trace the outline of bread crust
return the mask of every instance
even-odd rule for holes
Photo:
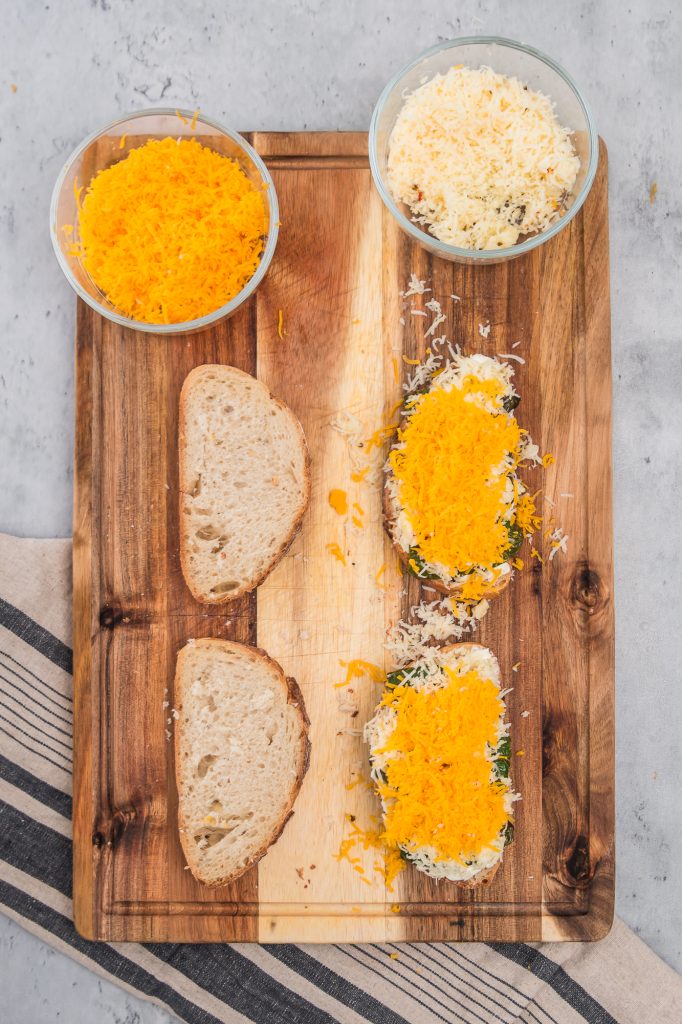
[[[504,853],[508,847],[512,845],[514,840],[512,839],[504,849],[502,855],[498,861],[489,868],[481,871],[468,880],[447,880],[448,883],[460,889],[472,889],[482,885],[487,885],[492,881],[502,864]],[[448,653],[453,650],[475,649],[489,651],[489,649],[484,645],[472,642],[463,642],[444,646],[441,650],[442,653]],[[408,669],[414,667],[413,665],[408,665]]]
[[[280,665],[261,648],[216,638],[204,638],[190,641],[177,653],[175,684],[175,706],[179,716],[175,723],[175,776],[178,795],[178,826],[181,845],[188,865],[193,875],[201,884],[214,888],[226,885],[236,880],[257,864],[271,846],[277,841],[294,812],[293,807],[309,767],[311,747],[309,736],[310,722],[302,693],[295,679],[286,676]],[[264,661],[273,669],[280,684],[286,693],[287,703],[296,708],[300,721],[300,728],[296,776],[286,804],[268,839],[238,871],[216,880],[207,880],[201,876],[201,869],[188,838],[187,826],[182,807],[182,784],[180,776],[178,752],[182,744],[184,723],[184,696],[182,678],[182,669],[188,650],[197,647],[228,650]]]
[[[286,553],[300,531],[303,518],[310,502],[312,473],[310,454],[304,432],[299,420],[284,402],[272,394],[265,384],[246,372],[225,364],[203,364],[192,369],[183,382],[179,402],[178,441],[179,487],[180,560],[183,577],[194,599],[203,604],[215,605],[226,604],[236,600],[255,589],[263,582]],[[252,582],[223,595],[208,597],[194,585],[189,566],[189,543],[184,527],[183,500],[189,493],[185,456],[187,444],[184,430],[188,393],[200,371],[220,371],[224,370],[257,383],[267,395],[270,400],[286,414],[297,433],[304,458],[303,497],[289,533],[265,568]]]
[[[395,524],[395,516],[393,512],[387,481],[383,486],[382,499],[383,517],[384,527],[392,542],[402,564],[407,568],[409,561],[409,555],[396,539]],[[445,596],[456,596],[461,593],[463,585],[459,584],[448,586],[439,579],[425,578],[419,581],[424,585],[431,587]],[[486,598],[495,596],[503,591],[511,581],[511,572],[499,579],[483,592],[482,597]]]

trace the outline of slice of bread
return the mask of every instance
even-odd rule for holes
[[[309,763],[308,719],[300,689],[267,654],[257,648],[217,639],[192,640],[178,652],[175,682],[175,763],[179,799],[178,818],[181,843],[189,867],[198,881],[215,887],[233,881],[259,860],[280,835],[290,815]]]
[[[424,855],[431,859],[433,855],[426,849],[421,850],[422,861],[419,860],[420,850],[416,849],[416,855],[408,855],[408,859],[414,864],[416,870],[436,878],[440,882],[462,889],[472,889],[478,886],[488,885],[494,878],[500,868],[506,848],[505,846],[494,861],[487,866],[481,866],[471,877],[464,879],[457,879],[447,874],[439,876],[429,869],[428,862],[424,862]],[[370,764],[372,768],[372,777],[377,783],[375,756],[385,756],[389,738],[393,730],[396,711],[388,709],[380,703],[377,707],[375,715],[365,727],[365,740],[370,744]],[[500,688],[501,684],[499,665],[492,651],[480,644],[469,642],[447,645],[438,650],[440,658],[450,662],[452,666],[463,659],[483,662],[487,667],[488,676]],[[396,671],[410,672],[421,667],[428,669],[424,662],[417,661]],[[388,781],[386,765],[379,766],[379,776],[384,783]],[[379,794],[381,799],[384,817],[387,812],[387,802],[380,789]],[[416,685],[419,689],[419,678],[412,683],[406,685]],[[510,845],[513,838],[505,844]]]
[[[189,372],[181,392],[179,422],[180,552],[183,575],[195,599],[213,605],[233,600],[259,585],[286,551],[299,528],[310,497],[310,466],[306,441],[298,418],[257,379],[235,368],[222,365],[202,365]]]

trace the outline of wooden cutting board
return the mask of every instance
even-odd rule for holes
[[[281,239],[271,268],[256,296],[231,320],[203,334],[165,338],[122,330],[79,302],[76,353],[77,389],[74,537],[75,752],[74,847],[74,911],[77,929],[88,938],[122,941],[214,941],[547,940],[600,938],[611,925],[614,889],[614,647],[611,502],[611,381],[606,149],[602,146],[596,182],[582,212],[551,243],[512,263],[474,269],[433,259],[398,231],[371,184],[365,134],[255,134],[251,140],[274,174],[281,207]],[[399,294],[413,271],[430,285],[448,317],[442,328],[468,351],[518,354],[519,420],[557,464],[527,476],[555,504],[544,506],[570,537],[566,556],[533,561],[493,603],[475,638],[492,647],[502,666],[513,736],[512,776],[523,798],[516,808],[516,836],[492,885],[466,892],[406,869],[389,892],[373,868],[374,852],[361,853],[366,878],[335,857],[352,815],[365,825],[378,810],[367,786],[350,786],[367,757],[359,732],[379,696],[377,684],[357,679],[350,694],[333,686],[345,677],[340,660],[361,659],[382,665],[384,630],[421,598],[418,581],[402,577],[382,528],[378,487],[351,481],[351,446],[330,424],[342,410],[355,415],[368,436],[387,419],[401,392],[394,368],[425,353],[428,318],[414,315]],[[177,834],[171,710],[176,652],[188,637],[221,636],[265,647],[302,686],[311,721],[312,759],[295,811],[282,837],[255,869],[230,886],[212,890],[198,885],[186,869]],[[314,495],[299,538],[257,594],[222,607],[201,607],[184,584],[178,557],[177,412],[181,385],[190,368],[206,362],[229,363],[257,375],[300,416],[312,454]],[[327,502],[332,487],[343,488],[363,507],[365,526],[347,534],[352,556],[345,567],[330,555],[327,544],[344,542],[344,523]]]

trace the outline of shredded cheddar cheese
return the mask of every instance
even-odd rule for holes
[[[479,566],[489,570],[503,562],[509,543],[508,525],[502,515],[509,506],[506,498],[510,476],[521,461],[526,435],[513,416],[495,414],[470,397],[475,394],[491,400],[497,410],[503,394],[498,380],[481,381],[468,375],[460,388],[444,389],[436,386],[422,397],[398,432],[398,445],[389,452],[389,463],[398,487],[398,500],[413,528],[420,556],[428,563],[443,566],[453,575]],[[532,501],[524,494],[524,522],[529,521],[534,511]],[[467,596],[472,599],[482,595],[471,592]]]
[[[387,847],[383,841],[377,828],[361,828],[354,815],[346,814],[345,818],[349,825],[349,834],[341,840],[338,852],[334,856],[337,861],[345,860],[350,863],[354,870],[361,869],[357,872],[366,880],[364,870],[361,864],[361,858],[351,856],[352,852],[359,848],[365,851],[374,849],[380,853],[381,859],[374,862],[373,868],[383,879],[389,892],[394,892],[392,883],[405,866],[398,849]]]
[[[346,668],[346,677],[342,682],[335,684],[336,688],[349,685],[354,679],[358,678],[369,677],[373,682],[382,683],[385,681],[385,674],[382,668],[372,663],[359,659],[355,659],[347,662],[340,659],[340,666]]]
[[[236,296],[258,269],[268,224],[262,195],[241,169],[238,163],[200,144],[196,139],[167,139],[149,141],[91,179],[81,205],[82,187],[74,186],[79,212],[78,256],[94,282],[121,313],[139,321],[157,324],[189,321],[213,312]]]
[[[393,728],[382,746],[372,750],[373,755],[395,753],[383,762],[382,770],[386,780],[379,779],[376,784],[385,806],[382,839],[390,846],[398,846],[410,851],[425,847],[436,848],[438,859],[458,862],[478,856],[493,845],[510,819],[506,799],[507,785],[491,778],[491,762],[486,756],[486,751],[497,746],[499,722],[505,710],[499,687],[473,668],[461,675],[445,664],[445,685],[432,691],[399,684],[385,691],[379,706],[394,711]]]

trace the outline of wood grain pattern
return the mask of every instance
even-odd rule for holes
[[[390,220],[370,182],[364,134],[254,134],[253,140],[275,177],[283,221],[278,252],[259,292],[234,318],[205,334],[168,339],[122,331],[79,303],[77,335],[77,421],[74,542],[75,751],[74,904],[78,929],[92,939],[172,941],[356,941],[408,939],[526,940],[598,938],[607,932],[613,911],[613,628],[611,526],[611,398],[606,149],[586,207],[556,239],[521,260],[477,269],[437,261],[409,241]],[[345,674],[339,660],[359,658],[381,664],[384,628],[420,600],[418,581],[402,577],[381,523],[379,489],[352,481],[349,445],[330,425],[336,413],[350,411],[369,433],[385,421],[400,392],[392,359],[425,354],[425,319],[410,315],[398,295],[412,271],[426,279],[448,315],[447,334],[470,351],[518,354],[519,420],[557,461],[551,470],[528,475],[557,506],[545,505],[570,536],[568,556],[533,563],[494,602],[475,639],[493,647],[510,693],[514,786],[521,792],[515,841],[492,885],[468,892],[405,870],[390,894],[373,868],[373,852],[362,853],[367,880],[335,857],[350,812],[366,825],[377,806],[365,785],[349,788],[366,756],[358,729],[374,708],[378,687],[360,679],[349,694],[333,687]],[[311,722],[312,764],[285,834],[254,870],[229,888],[205,890],[186,872],[177,836],[172,744],[165,739],[176,650],[190,637],[206,634],[259,643],[302,685]],[[283,561],[253,597],[216,609],[195,604],[181,577],[177,549],[177,398],[187,371],[203,362],[226,362],[255,373],[292,407],[303,423],[313,459],[313,497],[302,531]],[[352,529],[327,504],[331,487],[343,487],[364,510],[364,528]],[[335,540],[352,553],[345,568],[325,548]],[[276,333],[280,308],[284,319],[284,339]],[[385,562],[382,590],[373,577]],[[490,321],[490,335],[483,339],[478,326]]]

